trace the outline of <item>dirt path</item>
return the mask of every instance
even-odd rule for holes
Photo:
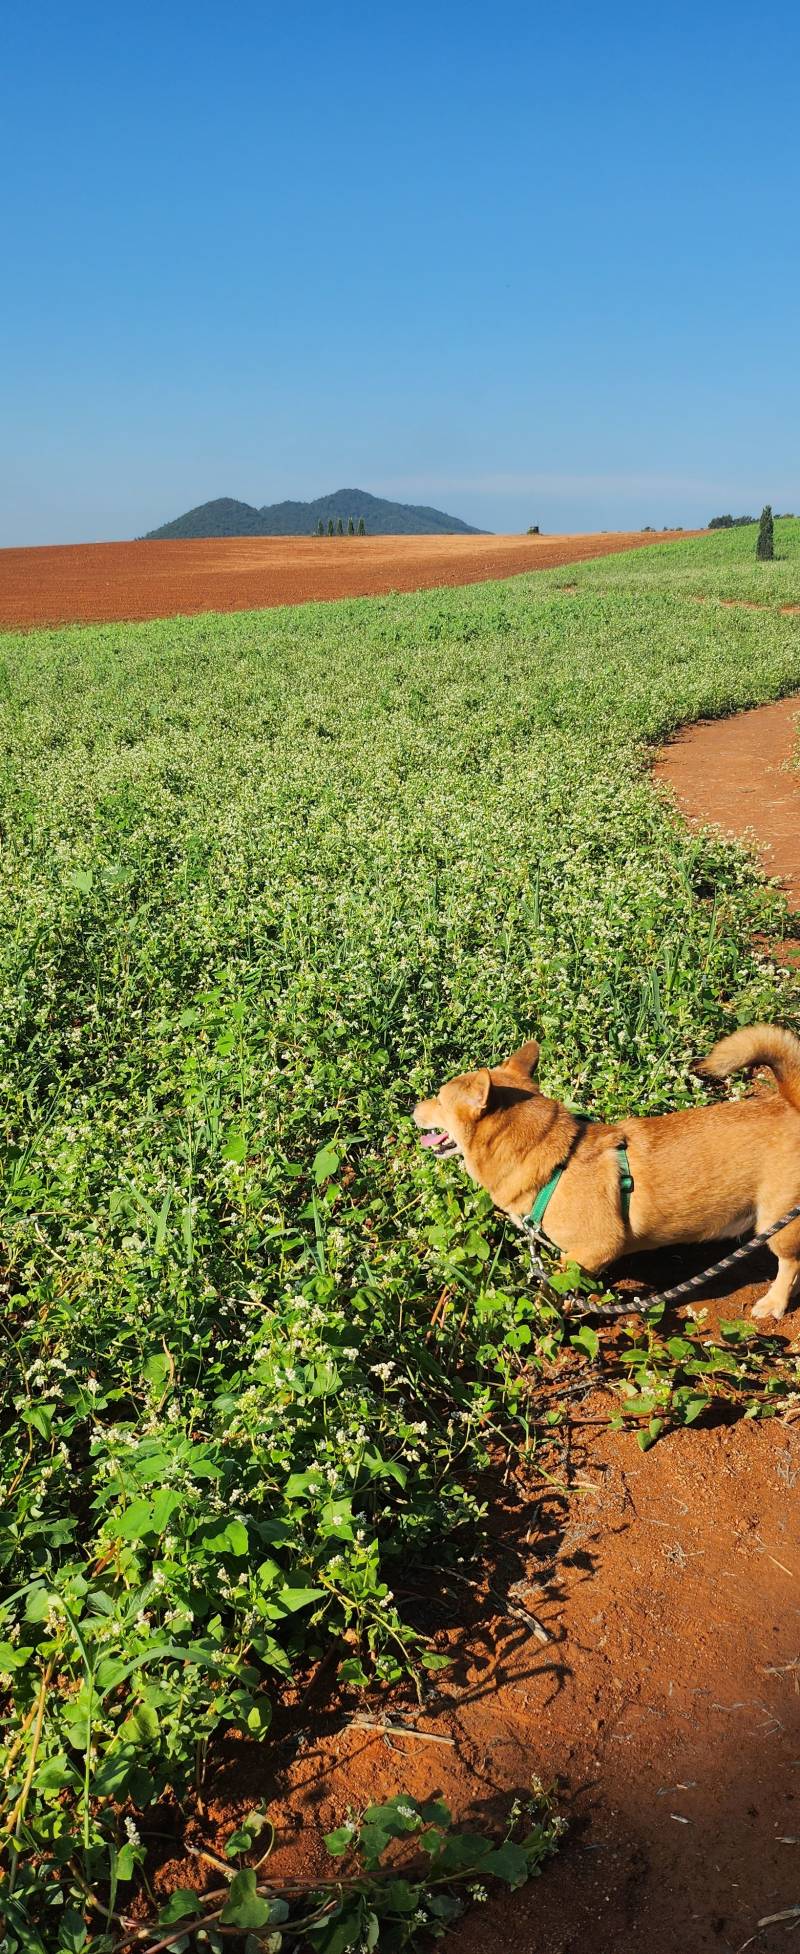
[[[158,541],[0,550],[0,630],[66,623],[137,620],[214,611],[238,611],[319,600],[384,594],[500,578],[677,539],[674,532],[535,536],[400,536],[355,538],[238,538]]]
[[[716,824],[728,833],[751,838],[766,872],[782,880],[792,909],[800,911],[800,772],[790,764],[796,743],[800,700],[793,698],[686,729],[664,750],[655,768],[655,777],[671,788],[683,813],[693,820]]]

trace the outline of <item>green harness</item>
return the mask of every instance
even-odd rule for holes
[[[523,1221],[523,1225],[529,1228],[542,1240],[550,1246],[555,1247],[542,1227],[543,1219],[550,1201],[569,1162],[565,1161],[557,1168],[538,1194],[530,1211]],[[627,1223],[629,1217],[631,1197],[634,1187],[627,1149],[623,1142],[616,1150],[619,1166],[620,1203],[623,1221]]]

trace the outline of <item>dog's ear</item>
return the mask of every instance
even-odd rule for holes
[[[467,1120],[476,1120],[488,1109],[491,1097],[492,1083],[491,1075],[488,1068],[483,1068],[478,1071],[463,1076],[459,1082],[456,1108],[460,1116]]]
[[[533,1039],[524,1044],[513,1054],[507,1060],[504,1069],[515,1073],[526,1081],[532,1079],[536,1072],[538,1065],[540,1053],[539,1044]]]

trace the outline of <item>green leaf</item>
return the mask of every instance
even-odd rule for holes
[[[505,1844],[489,1852],[481,1863],[481,1873],[487,1873],[514,1888],[518,1887],[526,1882],[529,1872],[527,1856],[523,1849],[508,1840]]]
[[[23,1422],[35,1430],[46,1442],[51,1437],[53,1417],[55,1409],[55,1404],[39,1401],[35,1405],[28,1407],[22,1415]]]
[[[346,1951],[356,1946],[361,1938],[363,1929],[363,1915],[360,1902],[356,1902],[346,1914],[336,1919],[322,1943],[324,1954],[346,1954]]]
[[[346,1684],[362,1687],[368,1687],[369,1679],[359,1659],[355,1658],[347,1658],[340,1664],[338,1672],[339,1680]]]
[[[454,1920],[461,1913],[463,1904],[459,1897],[453,1894],[432,1894],[426,1896],[426,1910],[436,1919],[440,1919],[448,1922]]]
[[[62,1752],[43,1761],[36,1771],[35,1782],[37,1790],[41,1793],[58,1793],[69,1787],[75,1790],[81,1784],[78,1772],[68,1760],[65,1754]]]
[[[200,1896],[193,1889],[175,1888],[166,1902],[159,1910],[159,1924],[168,1925],[185,1918],[195,1916],[203,1911]]]
[[[346,1499],[330,1500],[323,1506],[320,1521],[320,1531],[341,1540],[353,1540],[353,1526],[352,1503]]]
[[[58,1941],[59,1948],[65,1950],[65,1954],[79,1954],[87,1939],[87,1927],[83,1916],[73,1908],[69,1907],[65,1910],[60,1923]]]
[[[239,1557],[245,1556],[249,1549],[249,1539],[247,1530],[241,1521],[235,1518],[227,1520],[221,1519],[202,1523],[192,1534],[192,1547],[201,1546],[205,1551],[215,1556],[224,1552],[229,1552]]]
[[[30,1591],[27,1597],[25,1609],[25,1620],[31,1623],[41,1623],[47,1620],[53,1607],[59,1621],[63,1618],[58,1595],[38,1583]]]
[[[129,1881],[133,1877],[140,1854],[132,1843],[127,1843],[117,1852],[116,1865],[116,1875],[118,1880],[125,1882]]]
[[[340,1164],[340,1154],[335,1146],[327,1144],[318,1151],[315,1157],[312,1171],[316,1185],[320,1186],[326,1179],[335,1174]]]
[[[583,1325],[577,1333],[569,1338],[572,1347],[586,1351],[592,1360],[596,1360],[600,1346],[600,1341],[598,1333],[588,1325]]]
[[[221,1922],[250,1930],[262,1927],[270,1921],[270,1906],[268,1901],[257,1893],[257,1877],[254,1869],[246,1868],[237,1873],[231,1883],[229,1896],[220,1915]]]
[[[433,1825],[443,1830],[447,1830],[453,1823],[451,1810],[443,1800],[435,1799],[421,1802],[417,1804],[416,1808],[422,1821],[427,1825]]]
[[[223,1159],[238,1164],[244,1161],[246,1154],[246,1137],[241,1131],[230,1130],[225,1139],[223,1147]]]
[[[241,1827],[232,1833],[225,1844],[225,1851],[226,1857],[233,1858],[251,1849],[253,1841],[251,1833],[246,1828]]]
[[[678,1362],[692,1356],[695,1346],[687,1339],[677,1336],[666,1339],[666,1347],[672,1357]]]
[[[126,1789],[131,1778],[139,1763],[138,1746],[128,1742],[118,1741],[101,1759],[95,1770],[93,1780],[93,1791],[96,1796],[120,1796]]]
[[[467,1252],[482,1263],[486,1262],[490,1259],[491,1249],[485,1238],[473,1231],[467,1238],[466,1245]]]
[[[30,1648],[18,1646],[6,1640],[0,1640],[0,1672],[7,1673],[23,1666],[30,1658],[32,1652]]]
[[[356,1828],[351,1824],[346,1824],[323,1836],[324,1843],[329,1855],[336,1857],[343,1856],[349,1849],[355,1836]]]
[[[326,1591],[322,1588],[288,1584],[270,1598],[268,1612],[278,1618],[294,1613],[325,1597]]]
[[[317,1468],[300,1473],[290,1474],[283,1489],[285,1498],[289,1501],[303,1497],[307,1492],[317,1490],[322,1483],[322,1476]]]
[[[125,1721],[121,1728],[120,1733],[127,1741],[140,1744],[149,1744],[157,1741],[160,1729],[159,1719],[154,1708],[141,1702]]]
[[[217,1654],[200,1643],[191,1643],[184,1646],[168,1643],[156,1643],[142,1650],[130,1661],[115,1672],[113,1681],[106,1693],[118,1683],[140,1670],[159,1662],[180,1661],[216,1670],[222,1666]]]
[[[181,1504],[180,1495],[167,1488],[162,1488],[151,1501],[143,1498],[134,1499],[120,1517],[112,1516],[108,1523],[118,1538],[130,1540],[134,1542],[142,1540],[153,1534],[160,1535],[165,1531],[172,1515]]]
[[[640,1430],[637,1434],[637,1443],[643,1452],[651,1448],[661,1434],[664,1428],[664,1419],[652,1417],[646,1430]]]
[[[152,1353],[143,1365],[143,1375],[157,1393],[161,1393],[170,1375],[170,1361],[165,1353]]]
[[[402,1914],[413,1913],[417,1907],[420,1889],[404,1879],[395,1879],[390,1881],[380,1890],[390,1912]]]

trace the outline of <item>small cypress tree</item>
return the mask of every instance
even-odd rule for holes
[[[334,535],[334,524],[332,516],[328,521],[328,525],[327,530],[328,536],[331,537]]]
[[[351,514],[348,521],[348,535],[352,537],[355,533],[355,527],[353,518]]]
[[[344,534],[343,523],[342,519],[343,518],[339,517],[337,525],[337,534],[341,536]]]
[[[359,520],[358,529],[358,536],[365,536],[366,532],[364,519],[362,515]]]
[[[317,529],[317,533],[320,537],[324,535],[324,525],[323,520],[321,517],[318,522]]]
[[[772,510],[770,505],[765,505],[761,515],[756,548],[756,555],[758,560],[774,560],[774,534]]]

